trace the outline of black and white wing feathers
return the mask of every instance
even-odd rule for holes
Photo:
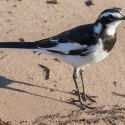
[[[92,47],[89,47],[97,43],[97,37],[93,32],[92,27],[93,29],[93,24],[89,24],[87,25],[83,25],[62,33],[56,36],[53,36],[53,37],[38,41],[35,42],[35,43],[39,48],[43,48],[47,50],[48,51],[55,53],[57,53],[67,55],[75,55],[86,56],[90,51],[89,49]]]

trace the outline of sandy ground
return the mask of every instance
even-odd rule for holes
[[[81,110],[78,103],[77,105],[70,103],[69,99],[78,97],[69,93],[75,88],[72,78],[73,67],[69,65],[62,62],[55,61],[53,57],[42,55],[26,50],[20,50],[0,49],[0,118],[4,121],[11,121],[11,125],[63,125],[91,124],[105,125],[109,124],[114,125],[125,125],[125,55],[125,42],[124,38],[125,34],[125,21],[117,28],[117,33],[118,39],[116,44],[114,48],[108,57],[103,61],[99,63],[87,68],[84,72],[84,79],[85,83],[86,91],[89,95],[93,95],[98,96],[97,103],[93,106],[99,107],[106,106],[95,110]],[[94,5],[90,6],[86,6],[85,0],[60,0],[61,4],[47,4],[45,0],[0,0],[0,41],[3,42],[19,41],[22,37],[26,41],[34,41],[50,37],[57,34],[82,24],[91,23],[95,21],[102,10],[107,9],[107,8],[116,7],[122,8],[122,12],[125,14],[124,0],[94,0]],[[46,73],[43,68],[40,67],[39,64],[46,66],[50,69],[50,78],[47,80],[45,79]]]

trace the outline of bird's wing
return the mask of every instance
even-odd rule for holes
[[[84,54],[89,52],[90,46],[91,46],[97,43],[96,37],[97,36],[93,35],[92,26],[92,24],[87,24],[89,25],[85,25],[77,27],[68,31],[62,33],[56,36],[49,38],[43,40],[37,41],[34,43],[40,48],[45,48],[45,49],[54,53],[66,54],[75,55],[84,55]]]

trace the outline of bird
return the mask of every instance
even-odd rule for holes
[[[101,61],[109,55],[115,44],[117,39],[116,28],[124,19],[125,21],[125,17],[123,14],[119,9],[113,8],[109,8],[100,13],[100,14],[94,23],[81,25],[67,31],[65,31],[59,34],[46,39],[38,40],[34,42],[0,42],[0,48],[4,48],[23,49],[27,49],[40,52],[47,55],[53,56],[73,66],[74,67],[73,76],[73,80],[75,84],[76,89],[75,92],[78,96],[78,100],[71,100],[74,102],[79,102],[80,105],[82,109],[89,108],[94,108],[89,105],[85,102],[88,100],[92,102],[96,101],[90,96],[85,93],[85,90],[83,78],[83,72],[87,66],[89,66],[95,63],[97,63]],[[78,79],[79,74],[80,74],[82,86],[83,90],[80,93],[78,82],[77,83]]]

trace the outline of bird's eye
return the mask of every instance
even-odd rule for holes
[[[112,17],[114,16],[109,15],[108,18],[110,20],[116,20]]]
[[[110,19],[112,19],[112,16],[110,15],[107,17]]]

